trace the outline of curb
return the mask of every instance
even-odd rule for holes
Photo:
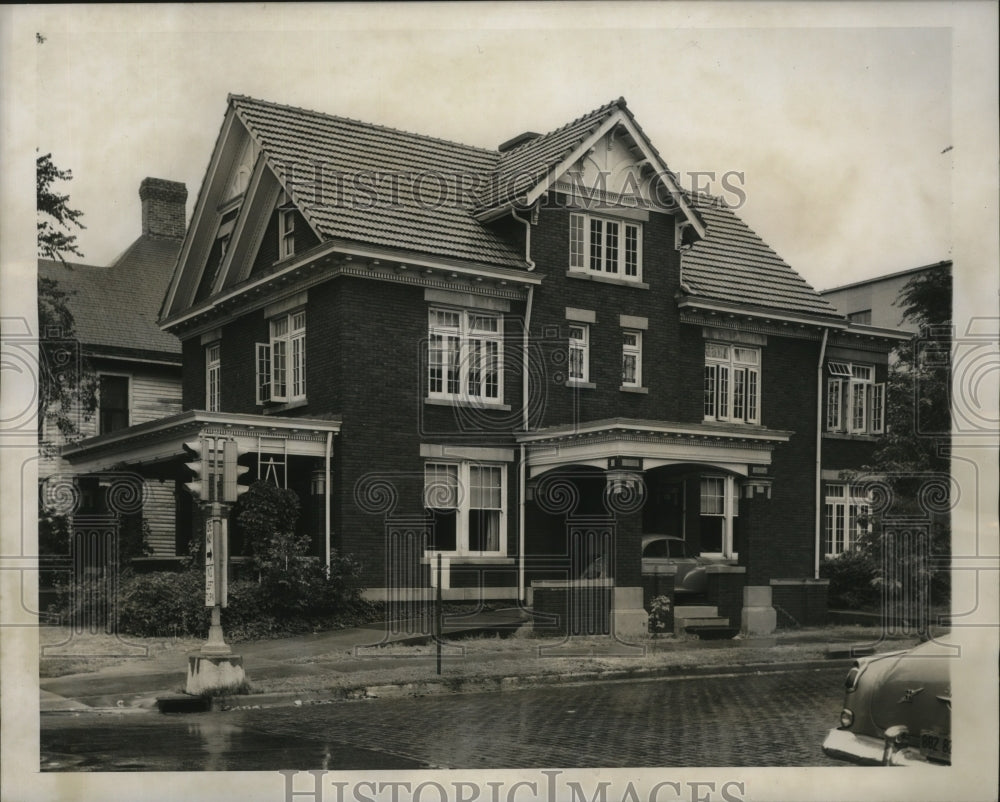
[[[261,693],[235,697],[231,696],[212,699],[211,711],[247,710],[276,707],[301,706],[384,698],[396,698],[464,693],[515,691],[545,686],[586,684],[629,680],[670,679],[776,673],[840,668],[846,671],[854,662],[847,658],[792,662],[743,664],[726,667],[670,666],[652,669],[615,670],[558,674],[540,674],[482,678],[446,678],[406,683],[355,686],[314,691]]]

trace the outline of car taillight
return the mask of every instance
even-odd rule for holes
[[[858,666],[850,668],[845,680],[845,687],[847,691],[853,691],[857,686],[858,681],[862,672]]]
[[[854,718],[853,711],[845,707],[841,712],[840,717],[840,724],[841,728],[849,728],[853,724]]]

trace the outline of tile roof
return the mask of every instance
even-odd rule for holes
[[[230,101],[244,124],[259,142],[274,171],[283,178],[293,198],[324,240],[342,238],[509,267],[524,267],[523,255],[472,216],[473,192],[464,190],[496,169],[499,153],[353,120],[233,95]],[[322,166],[323,198],[316,195],[316,165]]]
[[[176,358],[181,352],[180,341],[174,336],[160,330],[156,320],[181,247],[180,240],[143,235],[108,267],[74,264],[68,267],[57,261],[38,260],[39,276],[55,279],[61,289],[71,294],[66,303],[74,317],[77,336],[89,350],[103,352],[141,351],[158,352],[159,358]]]
[[[688,199],[707,225],[706,237],[682,252],[682,280],[694,296],[718,301],[815,315],[841,317],[840,313],[810,285],[730,209],[709,199],[689,195]]]
[[[553,131],[532,139],[500,156],[499,164],[489,178],[486,189],[480,197],[480,209],[495,208],[513,202],[542,181],[589,136],[593,133],[615,112],[625,107],[625,99],[619,98]]]
[[[541,181],[611,115],[623,110],[641,133],[623,98],[616,99],[549,133],[534,137],[504,153],[233,94],[229,100],[241,120],[260,144],[266,157],[322,239],[346,239],[507,267],[524,267],[523,255],[493,229],[475,218],[476,213],[508,204]],[[839,318],[837,311],[729,209],[689,195],[690,207],[707,228],[707,235],[682,255],[683,278],[694,294],[708,299]],[[321,166],[322,196],[316,195],[316,165]],[[445,177],[447,191],[442,199],[437,176]]]

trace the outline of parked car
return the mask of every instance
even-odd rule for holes
[[[646,574],[662,573],[676,567],[675,580],[675,594],[695,594],[704,593],[706,589],[707,577],[705,570],[710,561],[701,557],[688,556],[686,541],[677,535],[648,534],[642,537],[641,573]]]
[[[929,640],[912,649],[857,659],[847,675],[844,708],[840,715],[840,726],[829,731],[822,748],[828,756],[861,765],[905,765],[950,764],[951,741],[950,722],[951,702],[950,667],[954,654],[948,647],[934,640]]]

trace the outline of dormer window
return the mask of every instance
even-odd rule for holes
[[[283,206],[279,208],[278,212],[279,228],[279,260],[292,256],[295,252],[295,218],[296,216],[294,207]]]
[[[585,271],[638,282],[641,281],[642,224],[636,222],[596,216],[580,213],[571,213],[570,219],[569,268],[573,271]]]

